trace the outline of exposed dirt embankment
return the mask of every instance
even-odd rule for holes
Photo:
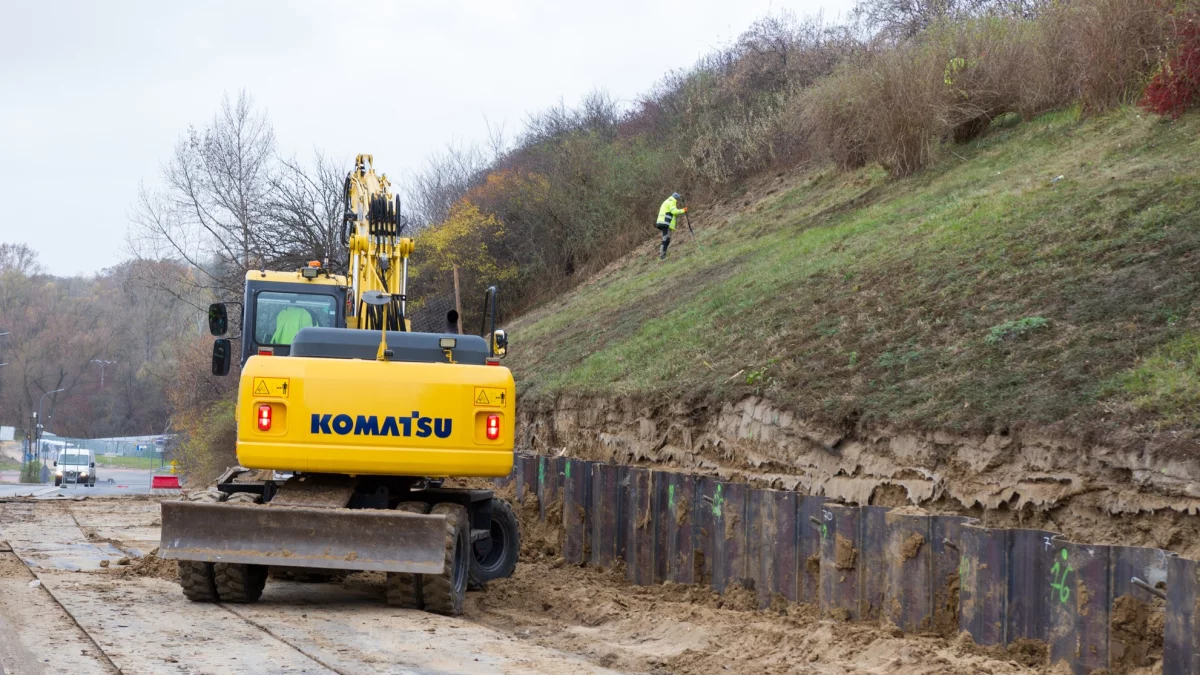
[[[1177,452],[1158,456],[1149,445],[1118,447],[1095,445],[1033,429],[983,437],[901,431],[887,428],[842,430],[814,424],[761,398],[749,397],[733,403],[663,404],[630,397],[559,397],[551,402],[522,402],[518,432],[518,449],[546,454],[563,453],[580,458],[672,467],[857,503],[898,506],[909,503],[936,510],[970,514],[994,525],[1037,527],[1056,530],[1078,541],[1161,547],[1192,556],[1200,554],[1200,526],[1189,516],[1200,512],[1200,457],[1181,458]]]

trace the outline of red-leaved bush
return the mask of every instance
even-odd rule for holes
[[[1200,99],[1200,12],[1193,11],[1181,16],[1175,16],[1175,21],[1172,51],[1147,86],[1140,106],[1154,113],[1176,119]]]

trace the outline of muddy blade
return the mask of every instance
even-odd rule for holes
[[[419,515],[393,511],[358,509],[287,508],[180,501],[162,502],[161,557],[167,559],[259,564],[277,566],[438,574],[444,569],[445,517],[440,515]]]

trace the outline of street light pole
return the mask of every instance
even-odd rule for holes
[[[47,396],[65,391],[65,387],[50,391],[43,394],[39,400],[38,409],[38,417],[35,429],[35,452],[39,459],[43,465],[43,471],[45,470],[40,443],[41,430],[43,426],[42,419],[42,404]]]
[[[104,375],[106,365],[112,365],[118,363],[115,361],[104,360],[98,359],[93,359],[88,362],[91,363],[97,363],[101,365],[101,386],[103,390],[105,377]]]

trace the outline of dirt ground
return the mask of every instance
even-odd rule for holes
[[[466,617],[541,645],[577,654],[596,664],[626,672],[698,674],[722,672],[751,675],[782,673],[913,673],[921,675],[960,673],[1037,673],[1058,671],[1026,665],[1035,662],[1024,650],[982,649],[967,637],[905,636],[897,627],[822,619],[814,606],[777,602],[767,610],[758,610],[754,592],[738,588],[721,596],[704,587],[669,584],[638,587],[627,582],[622,569],[604,570],[568,565],[558,554],[560,529],[537,521],[536,499],[518,508],[522,529],[522,559],[513,578],[491,582],[485,592],[468,595]],[[551,505],[548,521],[556,511]]]
[[[383,604],[383,573],[359,573],[335,583],[309,584],[272,580],[259,604],[217,605],[187,603],[178,590],[174,563],[159,559],[149,549],[158,527],[158,505],[150,500],[91,499],[77,503],[0,503],[0,535],[14,550],[0,543],[0,663],[7,673],[353,673],[488,672],[785,673],[1058,673],[1036,665],[1037,645],[1007,651],[977,648],[967,637],[906,636],[894,627],[822,619],[811,606],[782,603],[758,611],[753,593],[739,588],[721,597],[700,586],[630,586],[620,570],[604,571],[567,565],[558,555],[556,528],[536,523],[536,505],[523,506],[523,555],[514,578],[490,583],[484,591],[469,593],[464,617],[452,618],[391,608]]]

